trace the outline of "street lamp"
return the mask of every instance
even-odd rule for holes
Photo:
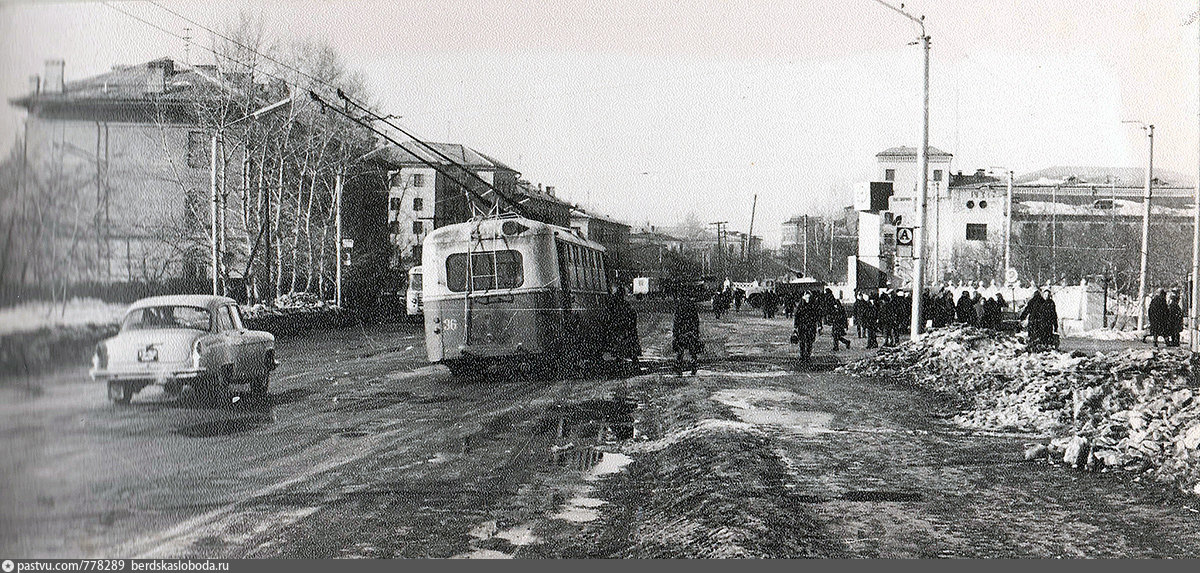
[[[1007,282],[1008,269],[1012,268],[1011,265],[1011,246],[1012,224],[1013,215],[1012,211],[1013,193],[1013,184],[1014,174],[1013,170],[1003,167],[992,166],[992,170],[1002,169],[1007,173],[1006,208],[1004,255],[1004,265],[1005,281]]]
[[[1147,274],[1147,265],[1149,242],[1149,222],[1151,211],[1151,206],[1153,171],[1153,159],[1154,125],[1137,120],[1127,120],[1121,122],[1140,125],[1147,133],[1149,142],[1148,161],[1143,201],[1143,210],[1142,233],[1140,256],[1140,270],[1138,300],[1138,315],[1137,328],[1140,332],[1144,328],[1145,316],[1145,305]]]
[[[920,29],[919,40],[922,46],[924,55],[923,76],[923,106],[922,143],[918,151],[919,156],[920,180],[919,198],[917,207],[918,225],[913,232],[913,282],[910,329],[910,339],[916,341],[919,337],[923,326],[921,318],[924,277],[923,253],[924,249],[924,229],[926,225],[926,212],[928,185],[929,108],[930,66],[930,38],[926,32],[924,24],[924,16],[917,17],[882,0],[874,1],[896,12],[919,25]]]
[[[213,295],[219,295],[221,269],[219,253],[220,249],[220,243],[218,217],[219,200],[217,171],[218,155],[218,150],[223,137],[224,130],[240,122],[251,119],[256,119],[266,114],[292,102],[292,96],[288,98],[266,106],[233,121],[218,127],[214,131],[211,138],[210,157],[210,212],[212,284]]]

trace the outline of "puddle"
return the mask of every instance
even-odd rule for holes
[[[783,427],[790,431],[807,435],[813,435],[827,431],[834,417],[832,413],[789,408],[782,405],[811,401],[805,396],[784,390],[756,389],[721,390],[713,394],[711,399],[731,407],[735,415],[744,422],[755,425]]]
[[[696,375],[713,376],[717,376],[733,378],[744,378],[757,379],[774,378],[793,375],[794,372],[780,370],[776,371],[752,372],[718,371],[699,369]]]
[[[177,429],[176,433],[183,436],[193,438],[222,436],[240,433],[266,426],[273,420],[268,416],[254,416],[232,419],[224,419],[187,426]]]
[[[476,549],[471,552],[453,556],[449,559],[513,559],[512,555],[499,551],[488,549]]]
[[[524,524],[499,532],[494,536],[505,540],[515,546],[521,546],[528,545],[540,542],[541,538],[535,535],[532,531],[532,525],[528,524]]]
[[[600,517],[598,508],[607,503],[603,500],[589,496],[593,488],[590,482],[594,482],[603,476],[619,472],[633,460],[625,454],[606,452],[600,452],[601,456],[598,462],[584,476],[585,483],[577,489],[574,496],[569,499],[560,511],[551,516],[552,519],[560,519],[576,523],[584,523],[596,520]]]
[[[363,396],[335,396],[334,401],[337,405],[328,410],[332,412],[361,412],[386,408],[401,403],[432,404],[456,400],[456,396],[442,395],[421,396],[405,391],[386,391]]]

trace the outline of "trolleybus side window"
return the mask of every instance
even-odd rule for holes
[[[523,282],[522,256],[518,251],[505,250],[503,251],[488,251],[472,253],[470,262],[471,292],[495,289],[519,288]],[[466,253],[456,253],[448,256],[446,262],[447,288],[453,292],[462,292],[467,290],[467,275],[468,269]]]

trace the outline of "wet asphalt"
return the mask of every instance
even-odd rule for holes
[[[861,345],[834,355],[822,338],[813,365],[796,365],[786,340],[789,324],[744,312],[716,321],[704,316],[706,358],[697,377],[675,378],[667,364],[669,316],[645,312],[641,323],[649,365],[641,373],[595,372],[553,381],[500,372],[479,380],[453,380],[444,368],[427,364],[419,324],[399,323],[346,328],[282,339],[269,399],[213,405],[186,391],[176,399],[148,389],[125,408],[108,403],[103,387],[88,380],[84,365],[28,380],[7,380],[0,388],[0,554],[9,557],[446,557],[561,556],[582,537],[621,527],[618,508],[596,512],[599,520],[581,525],[560,517],[602,456],[580,446],[585,439],[614,451],[637,437],[602,411],[614,395],[634,389],[644,396],[691,392],[725,417],[751,424],[766,433],[789,471],[792,501],[819,523],[836,556],[879,557],[1140,557],[1187,556],[1200,554],[1200,517],[1195,500],[1118,474],[1090,474],[1022,462],[1022,444],[1042,437],[965,431],[948,424],[948,403],[891,381],[855,379],[830,370],[834,365],[865,355]],[[627,549],[585,556],[630,555]]]

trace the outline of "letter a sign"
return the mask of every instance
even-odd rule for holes
[[[911,246],[913,241],[912,232],[913,234],[913,228],[909,227],[902,227],[897,229],[896,236],[896,245]]]

